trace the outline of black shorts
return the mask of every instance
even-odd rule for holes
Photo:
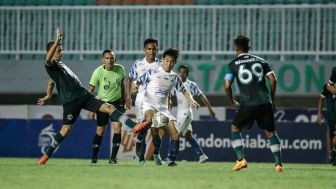
[[[251,127],[255,120],[260,128],[268,131],[271,132],[275,131],[274,120],[274,113],[273,108],[271,103],[266,103],[268,104],[264,104],[253,106],[241,106],[238,110],[234,117],[233,121],[233,125],[237,126],[238,128]]]
[[[100,100],[93,95],[89,93],[85,95],[84,96],[70,102],[64,104],[63,107],[63,124],[66,125],[73,124],[77,119],[80,113],[81,109],[84,109],[93,112],[97,112],[101,106],[104,102]]]
[[[108,114],[97,111],[96,113],[97,115],[97,125],[100,126],[106,126],[109,120],[109,116]],[[118,100],[111,102],[106,102],[110,104],[111,104],[119,111],[123,113],[125,112],[124,105],[124,104],[121,100],[120,98],[119,100]]]

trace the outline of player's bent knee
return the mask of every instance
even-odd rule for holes
[[[105,126],[97,126],[96,132],[98,134],[96,135],[103,136],[105,131]]]
[[[105,103],[100,107],[99,111],[104,113],[108,113],[110,116],[112,113],[113,112],[117,109],[111,104]]]

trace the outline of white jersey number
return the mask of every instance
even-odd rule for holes
[[[256,63],[252,65],[251,70],[250,72],[250,70],[243,68],[246,66],[244,65],[239,66],[238,77],[239,81],[243,84],[248,84],[252,82],[253,76],[254,75],[258,78],[258,82],[262,81],[263,75],[263,69],[261,64],[257,63]]]

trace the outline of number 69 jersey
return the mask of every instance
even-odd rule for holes
[[[265,77],[274,72],[270,68],[267,62],[263,59],[257,56],[252,55],[245,53],[241,54],[228,64],[228,71],[225,77],[225,80],[229,80],[234,81],[236,78],[240,93],[240,104],[249,106],[262,104],[271,103],[271,98],[270,93],[267,87]]]
[[[145,95],[144,102],[152,104],[156,106],[160,106],[162,108],[167,108],[168,106],[168,94],[171,90],[174,86],[175,87],[177,91],[182,92],[186,90],[180,77],[175,72],[171,71],[168,73],[164,71],[162,67],[158,67],[158,68],[148,70],[148,71],[137,80],[137,84],[140,85],[147,85]]]

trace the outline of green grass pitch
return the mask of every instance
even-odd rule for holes
[[[231,172],[230,169],[234,164],[233,162],[209,162],[205,164],[199,164],[196,162],[178,162],[178,167],[159,166],[155,166],[153,161],[148,161],[145,167],[139,167],[136,161],[126,161],[120,160],[118,165],[109,165],[107,160],[100,159],[97,165],[90,165],[90,160],[76,159],[65,159],[51,158],[46,165],[42,166],[35,165],[37,159],[25,158],[0,158],[0,188],[5,189],[19,189],[23,188],[36,189],[63,189],[67,188],[76,189],[124,189],[128,188],[141,189],[163,189],[167,188],[182,189],[194,189],[198,188],[205,189],[213,188],[244,189],[310,189],[314,188],[323,189],[336,189],[336,168],[326,164],[284,164],[284,172],[280,174],[275,172],[273,164],[267,163],[250,163],[248,168],[237,172]]]

